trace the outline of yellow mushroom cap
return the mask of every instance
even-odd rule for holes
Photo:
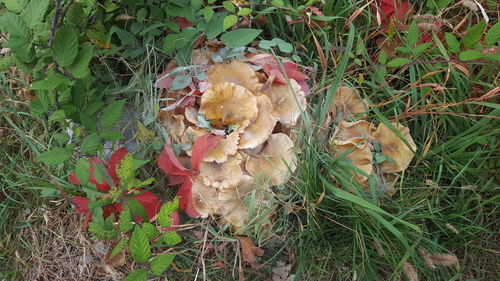
[[[228,156],[237,154],[238,145],[238,141],[240,137],[240,133],[239,130],[236,130],[224,138],[220,139],[217,145],[205,155],[203,161],[210,162],[214,161],[220,163],[227,161]]]
[[[237,154],[228,158],[228,160],[222,163],[212,162],[202,162],[200,165],[199,175],[198,176],[205,185],[213,187],[222,189],[235,187],[239,182],[243,172],[240,165],[242,161],[240,155]]]
[[[195,209],[200,215],[203,219],[211,215],[218,214],[219,205],[220,203],[218,197],[217,189],[204,184],[197,179],[193,184],[191,192],[193,201],[193,205]]]
[[[410,134],[410,129],[398,123],[391,123],[396,128],[406,141],[410,144],[411,148],[408,147],[403,140],[388,127],[385,124],[381,123],[373,134],[374,139],[381,145],[381,152],[389,157],[394,161],[388,161],[381,163],[381,171],[385,173],[393,173],[403,171],[408,167],[414,156],[412,150],[416,152],[416,146]]]
[[[283,124],[287,126],[291,126],[295,125],[300,115],[301,109],[305,111],[307,103],[304,92],[301,89],[300,85],[294,80],[290,78],[290,85],[286,84],[272,84],[269,88],[265,93],[271,101],[273,108],[272,114]],[[298,105],[296,102],[296,98],[299,103]]]
[[[334,133],[334,136],[332,140],[334,144],[341,145],[346,144],[351,142],[355,143],[359,143],[359,142],[364,140],[368,141],[371,139],[371,135],[373,131],[373,126],[370,122],[363,120],[352,122],[342,120],[339,124]]]
[[[211,124],[218,129],[222,129],[226,126],[233,125],[237,125],[241,129],[245,128],[256,119],[258,113],[257,102],[256,98],[250,91],[243,87],[232,83],[225,82],[223,83],[215,84],[205,91],[201,98],[201,104],[199,112],[200,113],[205,115],[206,120],[212,121]]]
[[[249,156],[245,167],[249,174],[255,177],[264,177],[269,183],[272,186],[280,185],[285,183],[289,177],[296,169],[296,156],[293,150],[293,141],[285,134],[280,133],[276,134],[272,134],[269,138],[266,145],[258,156]]]
[[[357,94],[350,88],[344,86],[340,86],[337,90],[330,107],[329,111],[335,121],[338,115],[342,112],[342,119],[351,117],[356,116],[361,119],[366,118],[366,114],[361,114],[367,112],[368,110],[367,106],[363,100],[359,98]]]
[[[207,82],[213,84],[221,83],[226,82],[233,83],[241,86],[251,91],[255,94],[259,94],[260,87],[262,86],[254,70],[247,64],[236,60],[234,60],[229,63],[221,63],[212,65],[207,71],[207,75],[208,77]]]
[[[277,118],[272,115],[272,105],[270,100],[266,95],[262,95],[257,97],[257,101],[258,113],[257,117],[240,135],[239,146],[237,146],[241,149],[251,149],[256,147],[263,143],[268,139],[272,132],[274,128],[277,121]]]
[[[347,143],[342,145],[333,145],[336,150],[335,156],[338,157],[348,151],[352,151],[345,155],[345,158],[350,160],[352,165],[353,166],[361,170],[369,176],[372,172],[373,167],[372,164],[372,154],[368,142],[361,145],[354,143]],[[367,181],[368,177],[356,170],[351,170],[354,177],[359,183],[363,183]]]

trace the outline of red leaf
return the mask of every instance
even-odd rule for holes
[[[79,185],[81,184],[78,179],[76,175],[76,173],[72,173],[69,177],[70,184],[71,183],[75,185]]]
[[[145,192],[138,195],[131,197],[133,198],[143,205],[146,210],[148,214],[149,219],[153,218],[159,211],[161,204],[157,196],[150,192]]]
[[[188,176],[195,175],[191,171],[183,166],[177,159],[169,141],[168,140],[162,152],[159,156],[157,161],[159,166],[167,175],[182,176]]]
[[[200,216],[200,214],[195,210],[192,199],[192,189],[193,181],[189,178],[190,179],[186,180],[179,190],[177,194],[179,198],[179,205],[180,209],[184,210],[189,216],[194,218]]]
[[[115,182],[115,186],[117,184],[119,180],[118,176],[116,172],[116,165],[125,158],[128,153],[128,152],[125,148],[121,148],[112,154],[114,155],[112,155],[107,168],[108,172],[111,177]]]
[[[76,211],[82,213],[86,213],[87,215],[86,222],[85,220],[84,228],[87,228],[90,221],[91,221],[92,215],[88,209],[89,199],[84,197],[78,196],[74,196],[73,199],[75,203],[77,206]]]
[[[111,188],[110,184],[105,180],[107,179],[102,178],[102,183],[98,183],[94,175],[94,169],[93,165],[96,164],[97,166],[100,162],[97,157],[93,157],[95,158],[89,158],[90,167],[89,171],[90,173],[89,182],[96,185],[96,186],[99,190],[104,192],[110,189]]]
[[[412,11],[412,7],[411,3],[405,1],[395,0],[380,0],[380,3],[377,4],[380,10],[380,14],[382,18],[381,21],[382,25],[388,25],[391,19],[395,19],[400,22],[404,20],[405,16]],[[377,8],[376,6],[372,6],[375,11]]]
[[[162,89],[169,89],[171,86],[173,82],[174,78],[173,76],[168,76],[164,78],[157,82],[156,87]],[[157,75],[157,79],[159,79],[169,74],[177,67],[175,64],[174,64],[167,66],[167,68],[162,73]]]
[[[193,146],[191,160],[191,164],[194,171],[198,171],[199,169],[200,164],[206,154],[207,153],[213,149],[218,143],[221,137],[222,136],[218,136],[210,134],[207,134],[198,138],[196,141]]]
[[[173,17],[173,22],[177,23],[178,24],[180,28],[185,28],[193,26],[193,23],[189,21],[184,17],[175,17],[174,19]]]

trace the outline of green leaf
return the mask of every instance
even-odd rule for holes
[[[130,252],[135,261],[139,263],[143,263],[147,262],[151,255],[151,246],[147,237],[143,232],[141,228],[137,225],[136,225],[130,239]]]
[[[7,70],[9,67],[16,64],[16,60],[15,56],[11,56],[13,55],[9,56],[8,56],[0,58],[0,72],[3,71]]]
[[[55,111],[49,116],[48,120],[49,122],[54,121],[62,120],[66,118],[66,115],[64,110],[60,109]]]
[[[175,49],[175,45],[177,40],[179,36],[178,34],[168,34],[165,38],[163,43],[163,47],[162,49],[165,54],[169,55],[173,55]]]
[[[62,28],[58,29],[54,38],[52,49],[54,57],[57,63],[61,66],[70,66],[74,62],[76,57],[78,53],[78,40],[76,32],[74,29],[68,26],[63,26]]]
[[[410,47],[413,47],[417,42],[420,34],[418,28],[416,24],[416,21],[413,21],[410,26],[406,36],[407,38],[408,43]]]
[[[413,61],[412,60],[407,58],[396,58],[388,62],[387,66],[390,67],[399,67],[409,63]]]
[[[130,208],[131,212],[133,216],[137,216],[141,217],[145,222],[149,221],[148,215],[147,212],[144,207],[140,202],[135,199],[129,199],[128,198],[127,203]]]
[[[272,4],[276,6],[282,7],[285,6],[284,1],[280,0],[275,0],[271,1]]]
[[[378,57],[378,62],[383,65],[385,65],[387,62],[387,53],[383,50],[382,49]]]
[[[59,86],[64,85],[69,83],[69,79],[64,75],[60,73],[57,73],[51,72],[44,80],[38,81],[33,84],[30,88],[30,90],[52,90],[59,87]]]
[[[177,75],[174,79],[170,88],[170,90],[175,91],[183,89],[187,87],[192,81],[192,77],[187,75]]]
[[[245,46],[248,44],[258,36],[262,31],[262,30],[246,28],[240,28],[226,33],[221,36],[221,40],[225,43],[227,47],[232,48],[236,48]]]
[[[137,270],[136,270],[127,276],[124,280],[125,281],[147,281],[148,275],[148,270],[144,269],[139,269]]]
[[[476,50],[465,50],[459,54],[459,59],[464,61],[473,60],[479,59],[483,57],[483,54],[480,52]]]
[[[214,12],[213,10],[210,6],[206,6],[203,11],[203,15],[206,22],[209,22],[212,18],[214,14]]]
[[[121,214],[120,215],[119,227],[122,232],[127,232],[134,228],[134,224],[132,224],[133,218],[132,219],[132,214],[128,206],[125,206],[123,209]]]
[[[179,206],[179,201],[177,197],[176,198],[169,202],[163,204],[161,208],[160,209],[158,216],[158,222],[160,226],[165,227],[169,227],[172,225],[172,221],[170,217],[172,213],[173,213],[178,210]]]
[[[125,138],[125,136],[121,133],[117,131],[113,130],[107,130],[103,132],[101,132],[101,137],[105,139],[105,140],[112,141],[117,141]]]
[[[252,9],[248,8],[241,8],[237,13],[238,16],[243,16],[248,15],[252,13]]]
[[[101,139],[99,135],[97,134],[92,134],[88,136],[82,141],[81,148],[81,152],[88,155],[92,155],[96,154],[98,148],[101,143]]]
[[[29,0],[3,0],[0,2],[4,3],[5,7],[10,11],[16,13],[18,13],[22,11],[26,5],[28,1]],[[40,0],[31,0],[35,2],[38,1]]]
[[[127,243],[128,241],[124,238],[122,238],[115,246],[112,251],[110,255],[109,259],[111,259],[121,252],[127,245],[129,243]]]
[[[235,11],[235,7],[234,4],[233,4],[229,1],[225,1],[222,3],[224,8],[228,11],[232,13],[236,12]]]
[[[465,47],[472,47],[478,42],[479,42],[483,34],[484,30],[486,26],[486,21],[482,21],[470,28],[467,34],[462,38],[462,42]]]
[[[490,28],[487,33],[484,40],[484,44],[487,46],[491,46],[495,44],[500,38],[500,21],[496,21],[498,22]]]
[[[182,238],[174,231],[167,231],[162,234],[162,238],[165,243],[170,246],[176,245],[182,242]]]
[[[0,18],[0,29],[2,29],[9,32],[9,39],[8,43],[10,48],[13,48],[17,46],[22,46],[25,44],[29,44],[30,39],[31,35],[27,25],[25,21],[19,15],[9,12],[5,12]]]
[[[273,47],[276,47],[277,45],[277,43],[273,40],[260,40],[259,45],[260,48],[269,50]]]
[[[104,109],[103,114],[101,118],[102,125],[107,128],[108,128],[114,125],[120,120],[122,119],[124,106],[126,101],[124,100],[119,100],[110,104]]]
[[[151,269],[153,273],[157,276],[161,276],[168,267],[172,264],[175,257],[175,255],[173,254],[161,254],[153,259],[151,262]]]
[[[274,38],[273,41],[277,43],[279,50],[285,53],[291,53],[293,50],[293,45],[279,38]]]
[[[448,46],[448,51],[453,52],[451,53],[456,53],[460,52],[460,43],[452,33],[447,33],[449,32],[445,33],[445,39]]]
[[[36,160],[43,163],[48,166],[54,166],[59,165],[70,160],[73,153],[73,149],[63,148],[55,148],[40,154],[36,157]]]
[[[26,8],[21,15],[25,20],[29,28],[34,28],[41,24],[48,7],[50,1],[48,0],[39,0],[33,1],[34,0],[30,1]]]
[[[83,158],[82,158],[78,160],[75,168],[75,172],[78,180],[82,185],[87,185],[90,177],[90,164],[88,160]]]
[[[413,53],[417,56],[421,55],[424,51],[428,49],[433,43],[432,42],[428,42],[426,43],[420,44],[416,46],[413,50]]]
[[[229,15],[225,17],[223,21],[223,31],[227,30],[228,29],[234,25],[237,24],[238,20],[237,16],[235,15]]]
[[[142,230],[143,232],[149,240],[151,240],[155,238],[155,237],[159,235],[159,231],[155,226],[150,223],[147,222],[142,224]]]
[[[82,79],[86,77],[90,72],[89,63],[93,56],[94,47],[92,45],[88,44],[83,44],[75,59],[75,61],[70,67],[72,75],[76,78]]]

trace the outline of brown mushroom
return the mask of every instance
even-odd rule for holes
[[[224,138],[222,138],[214,148],[214,149],[208,152],[207,153],[202,161],[209,162],[214,162],[221,163],[226,161],[230,155],[234,155],[237,153],[238,145],[238,141],[240,137],[240,133],[237,129],[230,134]]]
[[[408,167],[414,156],[414,151],[416,151],[416,146],[410,134],[410,129],[398,123],[392,123],[393,126],[410,145],[409,148],[404,141],[388,127],[385,124],[381,123],[373,134],[375,141],[381,145],[381,153],[391,158],[390,161],[385,161],[381,163],[381,171],[385,173],[394,173],[403,171]]]
[[[372,154],[369,146],[366,142],[362,144],[355,143],[351,142],[348,142],[342,145],[334,145],[334,149],[336,150],[335,157],[339,157],[343,155],[346,159],[350,160],[352,166],[364,172],[362,173],[358,171],[353,169],[351,172],[354,178],[360,183],[365,183],[368,178],[366,175],[370,176],[373,168],[372,163]]]
[[[193,184],[191,193],[192,193],[193,205],[195,209],[203,219],[211,215],[217,214],[220,206],[217,190],[216,188],[208,186],[204,184],[197,179]]]
[[[272,84],[269,88],[265,93],[269,98],[272,104],[273,108],[272,114],[283,124],[287,126],[294,126],[297,122],[299,118],[301,110],[305,110],[307,104],[305,96],[303,91],[301,91],[301,86],[294,80],[290,78],[290,85],[286,84]],[[299,103],[297,105],[296,99]]]
[[[356,117],[356,118],[361,119],[366,118],[366,113],[368,110],[366,103],[361,99],[358,96],[352,89],[344,86],[340,86],[337,90],[329,109],[331,115],[333,120],[337,120],[339,114],[342,114],[341,119]]]
[[[342,120],[339,124],[335,131],[333,135],[333,143],[339,145],[345,144],[349,142],[353,142],[358,143],[360,139],[368,141],[371,139],[371,135],[373,131],[373,125],[369,122],[362,120],[351,122]]]
[[[227,82],[236,84],[241,86],[251,91],[258,96],[260,88],[262,85],[259,80],[254,70],[247,64],[236,60],[234,60],[230,63],[223,63],[215,64],[210,67],[207,72],[208,77],[207,82],[213,84],[222,83]]]
[[[251,149],[256,147],[265,142],[271,134],[274,128],[277,121],[276,117],[272,116],[272,105],[270,100],[266,95],[262,95],[257,97],[257,101],[258,113],[257,118],[240,134],[239,147],[241,149]]]
[[[169,135],[173,140],[178,142],[181,138],[184,133],[185,130],[184,117],[183,115],[176,115],[171,111],[160,111],[160,119],[162,123],[163,126]]]
[[[200,166],[199,174],[198,176],[205,185],[213,187],[222,189],[235,187],[239,183],[240,179],[243,174],[240,164],[242,160],[241,159],[241,155],[237,154],[228,158],[228,160],[222,163],[212,162],[202,162]]]

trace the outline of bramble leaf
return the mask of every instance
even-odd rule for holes
[[[75,30],[68,26],[63,26],[62,28],[58,29],[54,38],[52,49],[56,62],[61,66],[70,66],[74,62],[76,57],[78,53],[78,40],[77,35]]]
[[[263,31],[258,29],[244,28],[239,28],[226,33],[221,36],[221,40],[225,43],[227,47],[232,48],[236,48],[245,46],[248,44],[258,36],[258,35]]]
[[[165,270],[171,265],[175,257],[175,255],[171,254],[163,254],[154,258],[151,263],[151,269],[153,273],[157,276],[158,276],[162,275]]]
[[[119,100],[110,104],[104,109],[103,114],[101,120],[103,126],[107,128],[108,128],[114,125],[120,120],[122,119],[123,113],[123,109],[125,104],[125,100]]]
[[[145,269],[139,269],[135,271],[127,276],[124,280],[125,281],[147,281],[148,273],[149,272]]]
[[[151,255],[151,246],[147,237],[140,227],[136,225],[130,239],[130,252],[135,261],[139,263],[143,263],[147,262]]]

